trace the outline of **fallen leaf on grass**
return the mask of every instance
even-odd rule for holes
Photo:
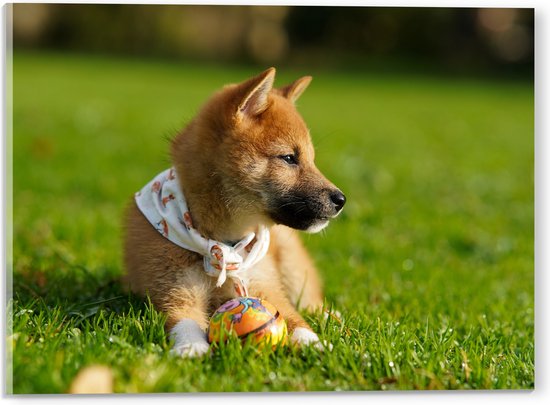
[[[109,367],[98,365],[91,365],[80,370],[72,382],[69,392],[73,394],[106,394],[113,393],[113,377],[111,369]]]

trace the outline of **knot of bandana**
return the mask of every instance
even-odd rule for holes
[[[252,232],[248,234],[241,240],[232,246],[215,240],[205,238],[194,228],[189,210],[174,169],[170,168],[158,175],[137,193],[135,195],[136,204],[142,213],[158,232],[175,244],[183,248],[201,254],[204,258],[203,262],[205,273],[217,279],[216,283],[217,287],[222,286],[228,278],[233,280],[236,293],[242,296],[248,295],[244,273],[263,258],[267,252],[270,240],[269,231],[265,226],[259,226],[256,233]]]

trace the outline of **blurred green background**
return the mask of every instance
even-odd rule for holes
[[[534,164],[533,9],[499,9],[68,5],[18,4],[14,6],[13,119],[13,291],[11,335],[14,393],[66,392],[79,369],[93,363],[107,364],[114,371],[116,392],[195,391],[534,388]],[[303,235],[326,283],[327,300],[344,314],[345,325],[327,324],[315,316],[307,319],[336,348],[331,354],[301,356],[287,353],[265,358],[238,358],[228,366],[223,353],[210,362],[179,362],[167,357],[162,319],[120,288],[122,213],[132,194],[168,165],[168,140],[195,115],[208,96],[226,83],[241,81],[271,65],[278,67],[276,85],[283,85],[307,73],[315,78],[297,105],[312,132],[319,168],[349,196],[345,210],[323,235]]]
[[[259,65],[275,64],[280,67],[301,66],[309,69],[322,68],[371,69],[386,71],[468,74],[513,75],[532,76],[534,57],[534,10],[516,8],[415,8],[287,6],[198,6],[17,4],[14,9],[14,40],[17,47],[58,49],[87,52],[221,62],[252,63]]]

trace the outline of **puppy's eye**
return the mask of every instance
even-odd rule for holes
[[[283,160],[286,163],[290,165],[298,165],[298,160],[295,154],[289,154],[287,155],[282,155],[278,157]]]

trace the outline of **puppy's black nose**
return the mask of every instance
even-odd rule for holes
[[[341,191],[337,190],[330,194],[330,197],[331,201],[334,205],[335,210],[338,212],[342,209],[346,201],[346,197],[345,196]]]

